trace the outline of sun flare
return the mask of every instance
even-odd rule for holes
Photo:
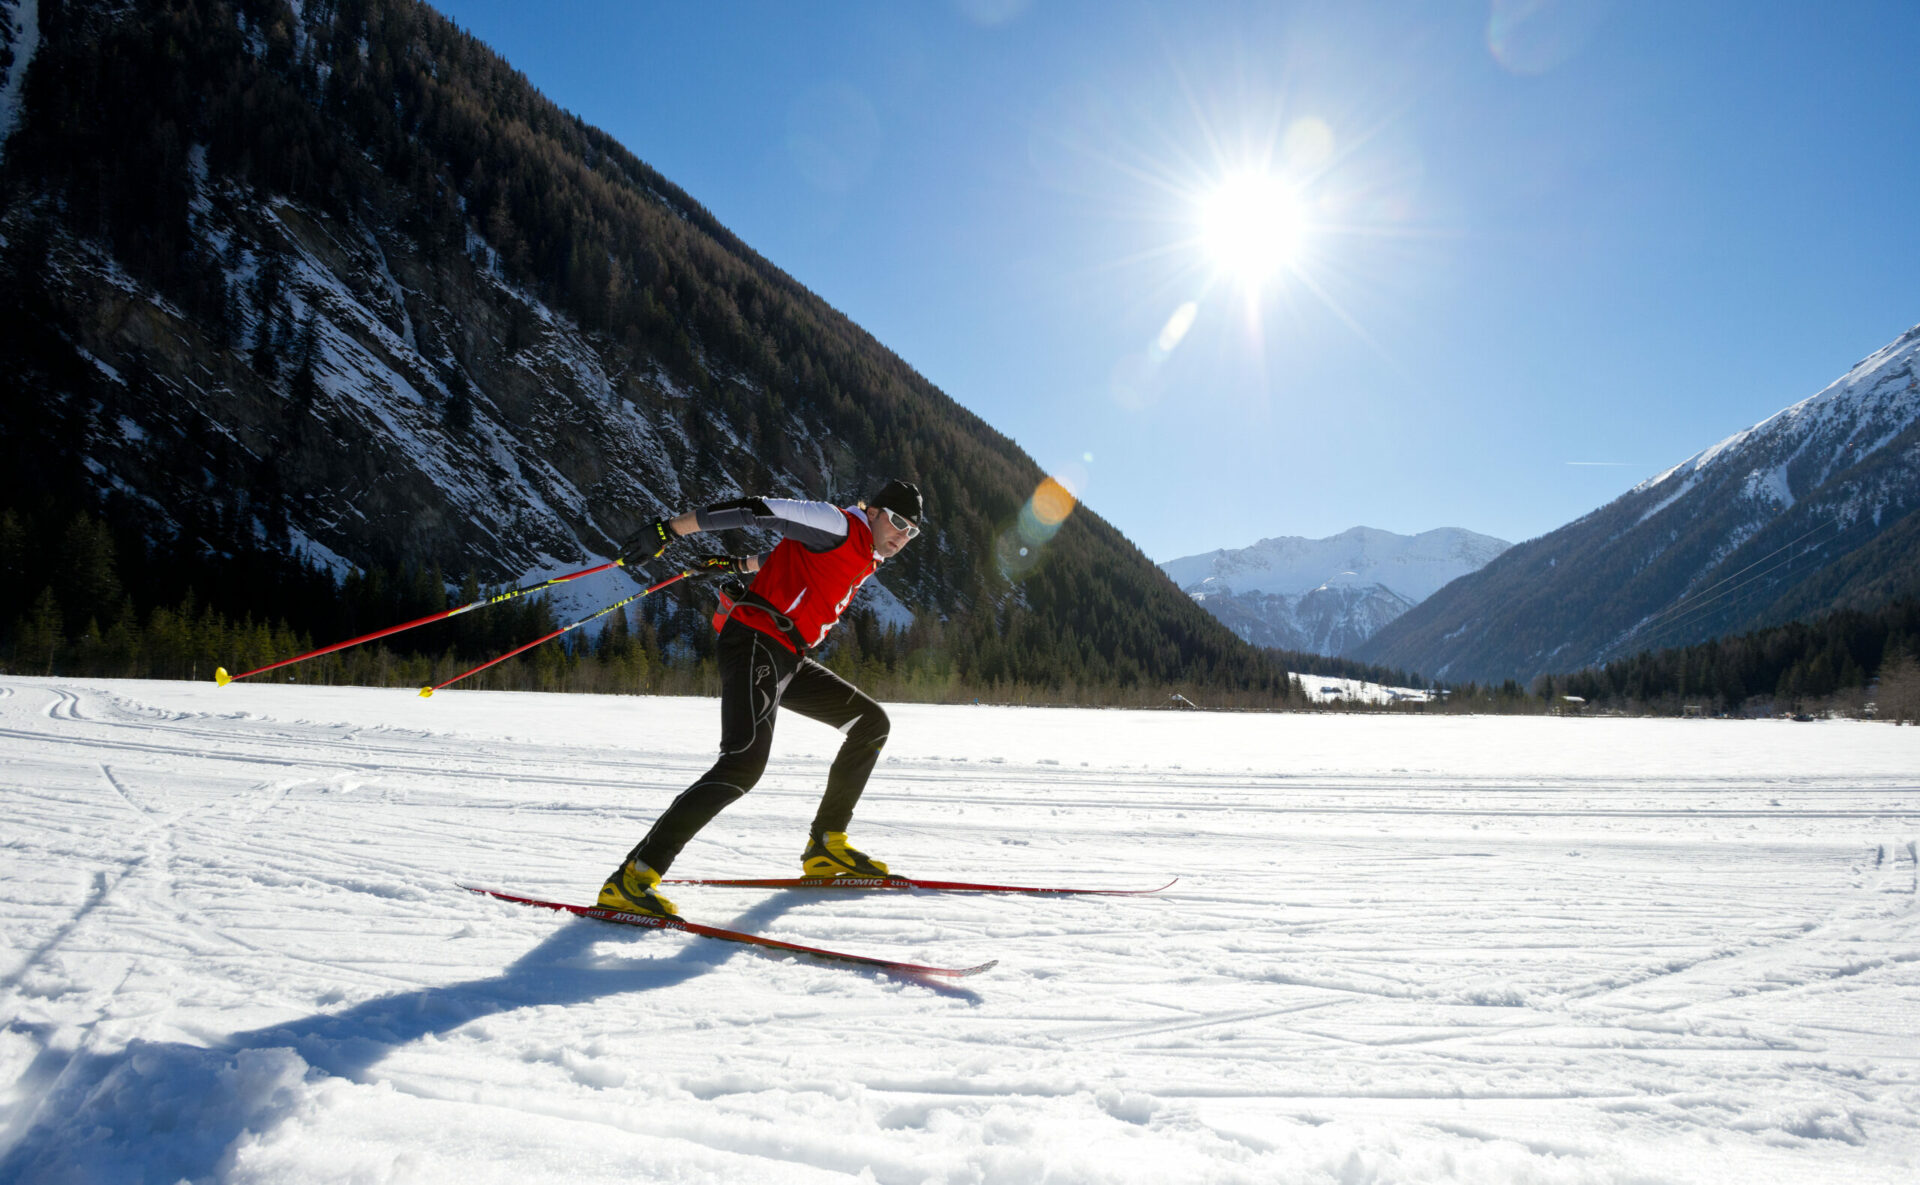
[[[1234,275],[1249,286],[1257,286],[1296,260],[1307,231],[1307,209],[1297,190],[1279,178],[1262,174],[1243,174],[1227,178],[1202,199],[1200,211],[1200,236],[1207,254],[1221,271]]]

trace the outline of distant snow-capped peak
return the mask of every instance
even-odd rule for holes
[[[1511,545],[1505,541],[1459,528],[1441,528],[1410,536],[1361,526],[1321,540],[1289,536],[1264,539],[1244,549],[1222,549],[1167,561],[1159,565],[1182,590],[1205,595],[1256,594],[1302,595],[1323,588],[1354,588],[1378,585],[1415,604],[1459,576],[1481,568]]]

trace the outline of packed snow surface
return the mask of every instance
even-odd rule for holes
[[[1914,838],[1920,831],[1920,730],[1872,724],[1160,713],[902,706],[852,836],[908,875],[1123,887],[1180,882],[1161,896],[1090,899],[681,889],[687,916],[791,940],[948,966],[1000,959],[987,975],[940,985],[555,915],[472,896],[456,880],[584,902],[665,803],[708,764],[719,727],[712,701],[154,683],[0,678],[0,1181],[804,1182],[1850,1182],[1910,1180],[1920,1158],[1920,962]],[[837,733],[787,718],[766,780],[690,845],[675,874],[792,875]]]

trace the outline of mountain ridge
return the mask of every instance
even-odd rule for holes
[[[1919,589],[1911,559],[1894,543],[1920,530],[1920,407],[1920,325],[1866,357],[1821,391],[1709,446],[1575,521],[1508,551],[1481,571],[1444,589],[1361,645],[1354,655],[1366,661],[1411,666],[1446,680],[1521,678],[1593,666],[1642,650],[1691,644],[1837,607],[1856,607]]]
[[[1481,567],[1510,546],[1505,541],[1459,528],[1439,528],[1408,536],[1361,525],[1322,539],[1288,536],[1269,537],[1241,549],[1222,549],[1162,562],[1159,567],[1186,593],[1239,636],[1258,646],[1334,656],[1346,653],[1450,581]]]

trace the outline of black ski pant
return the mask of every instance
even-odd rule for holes
[[[686,843],[721,810],[748,792],[762,776],[770,754],[776,712],[781,706],[841,730],[846,738],[829,771],[825,792],[812,825],[813,834],[845,830],[890,732],[887,714],[873,699],[817,662],[796,655],[763,633],[731,619],[721,633],[717,645],[722,717],[721,755],[714,767],[678,796],[629,856],[664,874]]]

